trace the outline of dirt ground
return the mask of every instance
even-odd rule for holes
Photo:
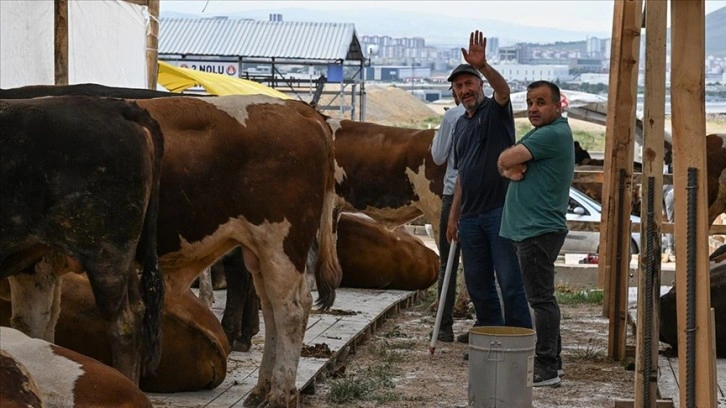
[[[302,407],[319,408],[335,406],[346,407],[402,407],[421,408],[466,407],[468,401],[469,367],[463,356],[468,350],[468,344],[438,342],[434,354],[430,354],[428,348],[435,315],[430,309],[432,293],[418,300],[415,305],[387,321],[370,340],[359,346],[355,354],[350,355],[345,366],[334,375],[318,383],[315,394],[303,396]],[[602,317],[602,306],[598,304],[561,305],[564,377],[557,387],[533,388],[533,406],[538,408],[565,407],[579,408],[612,407],[615,400],[632,398],[634,387],[634,371],[626,370],[624,363],[609,361],[607,357],[607,320]],[[342,389],[367,382],[369,387],[362,386],[358,395],[341,402]],[[454,329],[457,335],[466,331],[474,322],[469,319],[456,319]],[[371,381],[376,377],[384,379],[380,381]]]
[[[463,356],[468,350],[468,344],[438,342],[433,356],[428,350],[435,314],[430,307],[434,293],[430,288],[412,307],[387,320],[369,340],[358,347],[331,377],[318,381],[314,394],[302,396],[301,406],[310,408],[347,407],[371,408],[378,407],[445,408],[466,407],[468,401],[469,367]],[[539,408],[569,407],[574,408],[613,407],[615,399],[632,399],[634,391],[634,374],[632,362],[612,362],[607,357],[608,321],[602,315],[602,304],[561,304],[564,377],[557,387],[533,388],[533,406]],[[401,88],[369,86],[368,91],[367,121],[395,126],[420,127],[420,122],[442,114],[442,106],[422,103]],[[726,117],[708,117],[707,132],[726,132]],[[573,130],[604,131],[603,126],[572,119]],[[472,319],[457,319],[454,328],[457,335],[468,330],[474,324]],[[632,342],[633,335],[628,333],[628,343]]]

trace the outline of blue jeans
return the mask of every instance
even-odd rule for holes
[[[441,293],[450,249],[450,245],[446,237],[449,214],[453,199],[453,195],[444,195],[442,198],[442,206],[440,218],[439,235],[439,245],[438,243],[440,262],[440,270],[438,284],[438,292],[439,298]],[[455,302],[457,271],[459,262],[460,248],[457,247],[447,290],[447,294],[444,305],[443,313],[440,325],[441,329],[449,329],[453,327],[453,307]]]
[[[502,208],[498,208],[476,216],[460,219],[459,224],[459,241],[463,257],[465,282],[476,311],[476,326],[508,326],[532,328],[532,321],[524,289],[517,256],[511,241],[499,236]],[[498,282],[501,293],[504,310],[503,314],[496,286]]]
[[[557,363],[560,357],[561,349],[560,322],[560,310],[554,292],[554,265],[568,231],[559,231],[544,234],[521,241],[515,241],[514,246],[518,256],[528,300],[534,311],[536,335],[535,362],[545,366],[552,370],[557,370]]]

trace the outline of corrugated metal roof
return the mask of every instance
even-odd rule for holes
[[[238,56],[242,57],[331,61],[340,60],[365,60],[353,23],[335,23],[268,21],[233,19],[224,17],[194,19],[176,18],[160,18],[158,54],[172,54],[218,56]]]

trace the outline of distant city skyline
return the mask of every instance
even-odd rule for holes
[[[579,40],[584,40],[586,35],[609,37],[612,29],[613,0],[572,1],[568,0],[557,0],[548,2],[519,0],[501,1],[492,0],[480,1],[357,1],[353,2],[333,1],[281,1],[161,0],[160,13],[176,12],[207,16],[247,14],[257,19],[266,18],[268,13],[278,13],[284,10],[300,12],[307,11],[305,21],[324,21],[332,15],[354,24],[359,35],[388,35],[402,37],[420,36],[432,43],[444,43],[454,40],[459,43],[463,24],[466,30],[481,29],[486,36],[499,37],[505,41],[536,41],[537,38],[512,38],[512,34],[501,35],[507,24],[517,27],[539,28],[541,33],[543,28],[566,32],[587,32]],[[726,6],[726,0],[705,0],[705,14]],[[435,27],[415,23],[416,16],[433,17],[443,21]],[[296,20],[283,12],[283,17],[287,22]],[[564,32],[562,41],[573,41],[572,34],[566,39]],[[520,37],[529,37],[525,31],[519,29]],[[501,24],[481,24],[477,22],[497,22]],[[407,13],[408,19],[402,17],[403,13]],[[395,21],[386,23],[390,18]],[[538,38],[541,34],[532,34]]]

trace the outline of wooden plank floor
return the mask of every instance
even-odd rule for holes
[[[310,313],[303,345],[312,346],[325,343],[333,354],[328,358],[318,358],[302,357],[299,364],[296,382],[297,389],[301,391],[307,387],[314,386],[316,377],[324,370],[334,370],[337,359],[344,360],[351,348],[374,332],[383,319],[391,313],[398,313],[401,307],[409,307],[418,292],[394,290],[371,290],[342,288],[336,291],[336,300],[330,313]],[[146,393],[155,407],[167,407],[190,408],[206,407],[215,408],[241,407],[245,398],[257,381],[258,370],[262,357],[264,337],[264,324],[260,316],[260,332],[253,339],[252,349],[248,352],[232,352],[228,358],[228,367],[226,379],[213,390],[167,394],[155,393]],[[226,297],[226,291],[215,291],[214,313],[221,320]],[[315,299],[318,293],[312,292]]]

